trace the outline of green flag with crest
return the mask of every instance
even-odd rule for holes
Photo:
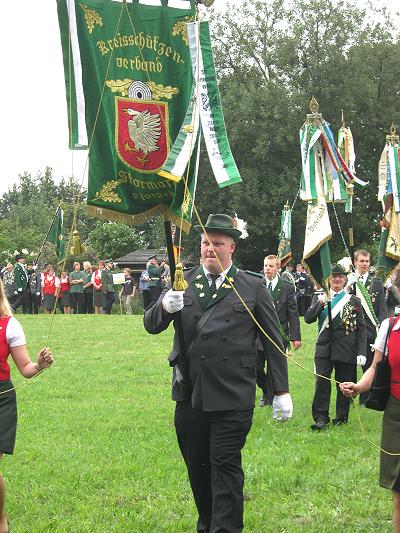
[[[195,19],[195,0],[164,0],[148,2],[135,0],[131,3],[108,0],[57,0],[69,115],[70,149],[89,148],[88,203],[90,213],[103,218],[130,223],[141,222],[156,215],[162,215],[188,231],[195,192],[198,164],[199,134],[193,141],[195,148],[184,180],[177,182],[159,175],[185,118],[192,94],[193,77],[186,23]]]

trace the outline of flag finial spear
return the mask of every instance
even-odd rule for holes
[[[312,113],[314,114],[318,113],[319,109],[319,104],[317,100],[316,100],[314,96],[312,96],[312,99],[311,99],[309,108]]]
[[[341,112],[342,116],[342,128],[344,129],[346,127],[344,117],[344,111],[342,108]]]
[[[397,129],[394,123],[393,121],[390,127],[390,134],[388,135],[386,135],[386,140],[387,144],[392,144],[392,145],[400,143],[399,142],[399,135],[397,131]]]
[[[312,96],[309,107],[311,113],[307,114],[307,120],[306,118],[307,123],[312,124],[310,125],[316,124],[322,119],[322,115],[318,112],[319,110],[319,104],[317,100],[316,100],[314,96]]]

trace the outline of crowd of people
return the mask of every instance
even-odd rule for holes
[[[126,313],[132,314],[132,302],[136,289],[136,283],[129,268],[124,269],[124,281],[119,288],[114,283],[112,274],[113,264],[112,260],[99,261],[96,267],[87,261],[83,262],[82,268],[80,262],[74,262],[72,272],[63,271],[57,272],[54,266],[50,264],[46,265],[41,273],[32,261],[26,262],[25,255],[19,254],[16,258],[16,264],[9,263],[0,270],[0,276],[3,282],[6,296],[14,312],[19,309],[25,314],[38,314],[41,308],[45,314],[59,311],[65,314],[111,314],[112,305],[119,297]]]

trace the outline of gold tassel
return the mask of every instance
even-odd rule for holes
[[[179,262],[176,266],[176,270],[175,272],[173,288],[178,291],[184,291],[188,288],[188,284],[184,278],[183,267],[184,266],[180,263]]]
[[[70,255],[77,256],[77,255],[81,255],[85,251],[85,247],[82,245],[79,233],[77,230],[74,230],[72,236],[72,245],[70,249]]]

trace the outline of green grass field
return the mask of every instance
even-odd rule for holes
[[[171,330],[154,337],[144,332],[141,316],[58,316],[54,319],[50,343],[56,361],[52,368],[18,389],[19,421],[16,450],[13,456],[6,456],[0,464],[8,486],[7,508],[12,533],[76,532],[99,533],[178,533],[195,532],[196,513],[184,467],[175,438],[173,423],[174,404],[170,399],[170,370],[166,362],[171,342]],[[250,533],[307,532],[391,532],[391,494],[378,487],[379,452],[364,439],[353,406],[348,425],[329,429],[322,433],[311,432],[311,405],[314,383],[314,377],[292,364],[289,368],[294,410],[293,420],[285,424],[273,423],[270,408],[256,408],[253,425],[243,455],[245,475],[245,531]],[[51,316],[18,316],[25,330],[32,357],[46,343]],[[304,346],[296,355],[296,360],[312,370],[315,327],[302,324]],[[362,409],[360,415],[367,434],[375,442],[379,443],[381,414]],[[12,365],[13,382],[20,385],[23,381]]]

